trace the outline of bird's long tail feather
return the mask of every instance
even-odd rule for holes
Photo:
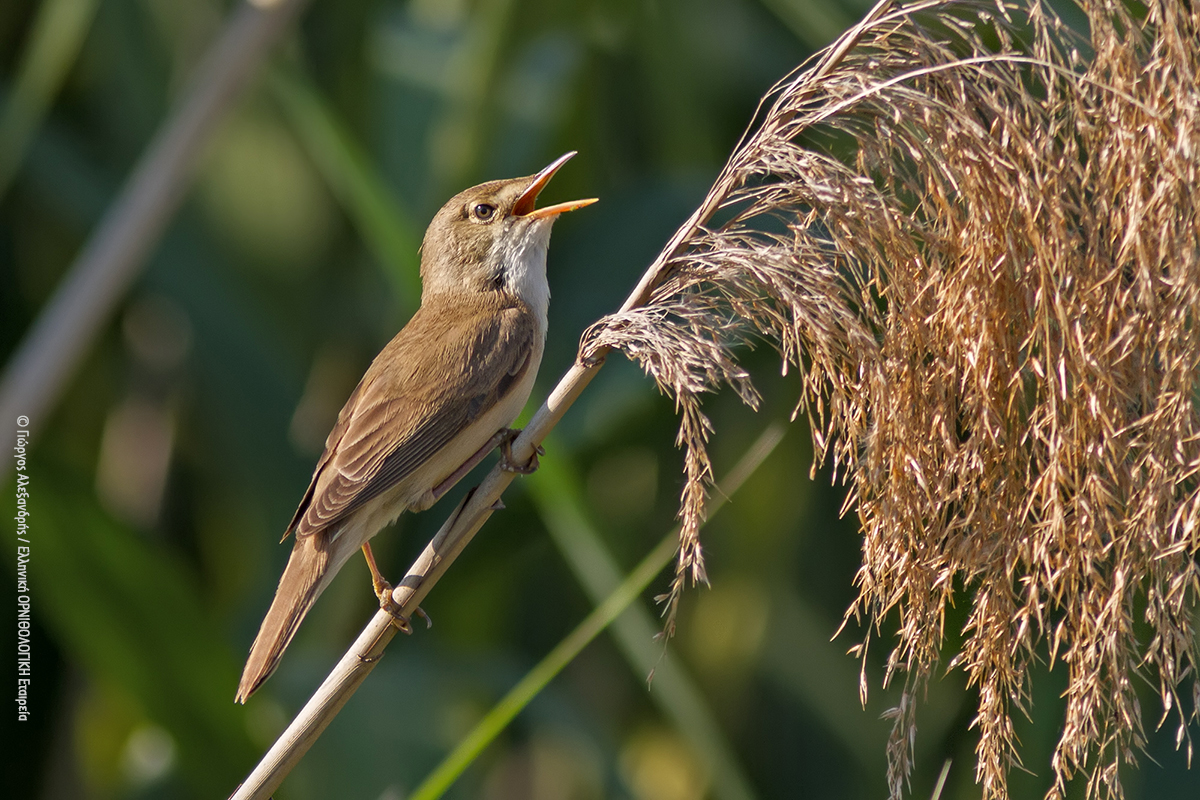
[[[321,537],[310,535],[297,538],[273,601],[253,643],[241,679],[236,698],[237,703],[244,703],[274,671],[301,622],[337,569],[331,569],[329,550],[317,543]]]

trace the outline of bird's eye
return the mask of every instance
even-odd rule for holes
[[[482,221],[487,221],[491,219],[496,211],[496,207],[493,205],[485,203],[481,203],[474,206],[472,210],[473,215],[478,219]]]

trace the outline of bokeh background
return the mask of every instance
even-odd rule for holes
[[[31,722],[7,723],[3,795],[42,798],[224,798],[308,696],[376,608],[364,563],[352,560],[312,612],[273,679],[243,708],[232,703],[240,667],[291,546],[278,543],[338,409],[371,359],[417,306],[418,241],[430,216],[450,194],[484,180],[532,173],[565,150],[580,151],[547,189],[546,202],[596,195],[602,202],[558,221],[550,250],[551,332],[532,407],[571,363],[581,331],[625,298],[645,266],[703,195],[768,87],[865,12],[863,0],[412,0],[314,0],[212,136],[182,207],[48,420],[30,456],[34,657]],[[786,425],[783,441],[704,531],[711,587],[686,593],[676,640],[648,651],[661,677],[647,687],[648,665],[618,638],[603,633],[481,754],[448,795],[463,798],[884,798],[887,711],[897,693],[880,689],[887,630],[862,661],[845,654],[864,634],[853,622],[831,642],[851,598],[859,548],[854,515],[839,518],[845,492],[813,458],[806,424],[787,424],[798,389],[765,346],[746,355],[766,402],[756,415],[727,395],[710,399],[717,476],[727,473],[770,425]],[[672,405],[633,367],[614,356],[556,431],[540,473],[514,483],[505,503],[425,603],[436,626],[399,640],[277,795],[281,798],[404,798],[507,690],[592,610],[587,571],[609,558],[626,573],[671,530],[681,481]],[[73,7],[77,37],[60,36],[46,68],[63,76],[25,150],[0,172],[0,352],[10,355],[165,118],[233,6],[216,0],[6,0],[0,4],[0,104],[8,101],[40,18]],[[933,679],[920,719],[912,797],[928,797],[948,760],[944,798],[978,797],[972,774],[974,694],[952,670]],[[1013,797],[1040,797],[1048,787],[1050,749],[1060,725],[1063,671],[1040,671],[1029,718],[1018,721],[1026,769],[1012,772]],[[1200,781],[1166,730],[1153,734],[1142,767],[1125,778],[1130,798],[1197,798]],[[469,479],[432,511],[403,519],[375,542],[385,573],[398,577],[474,479]],[[627,636],[654,631],[665,572],[621,621]],[[582,566],[564,555],[574,544],[593,554]],[[3,491],[5,509],[15,508],[11,477]],[[5,568],[14,574],[14,547],[3,547]],[[951,645],[963,619],[947,620]],[[1147,724],[1158,718],[1147,692]]]

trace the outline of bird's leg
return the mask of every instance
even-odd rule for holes
[[[379,570],[369,542],[362,544],[362,550],[371,574],[374,590],[382,605],[385,595],[390,596],[392,588],[390,584],[384,578]]]
[[[376,591],[376,596],[379,600],[379,606],[383,606],[384,602],[384,597],[391,597],[391,585],[383,576],[383,572],[379,572],[379,565],[374,562],[374,554],[371,550],[371,542],[365,542],[362,546],[362,557],[366,558],[367,562],[367,569],[371,571],[371,583]]]
[[[515,464],[511,450],[512,443],[521,433],[522,429],[505,429],[501,432],[505,435],[500,443],[502,456],[499,466],[506,471],[522,474],[531,474],[539,468],[539,455],[545,455],[545,449],[540,445],[535,446],[534,451],[527,463],[523,465]]]
[[[372,576],[373,586],[381,608],[388,611],[393,617],[398,628],[405,633],[411,633],[412,629],[408,618],[401,613],[392,596],[392,586],[384,578],[378,568],[369,542],[363,544],[362,550]],[[428,618],[422,610],[418,609],[419,614]]]

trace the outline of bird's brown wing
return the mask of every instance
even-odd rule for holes
[[[524,305],[499,305],[493,298],[482,298],[465,310],[460,299],[451,314],[428,299],[409,323],[378,356],[338,417],[310,485],[287,531],[302,536],[333,528],[362,506],[408,477],[476,418],[491,408],[528,369],[538,334],[534,317]]]

